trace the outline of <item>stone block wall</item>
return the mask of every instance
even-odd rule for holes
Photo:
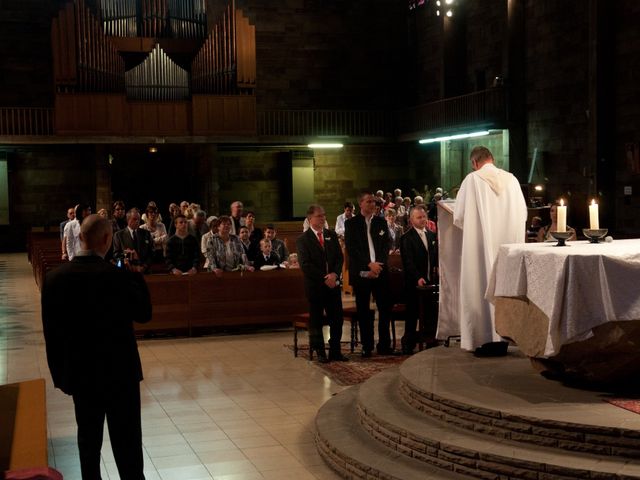
[[[615,98],[614,103],[616,123],[615,144],[615,205],[617,228],[626,233],[637,235],[640,230],[640,109],[638,105],[638,84],[640,80],[640,37],[638,33],[638,18],[640,18],[640,3],[632,0],[618,0],[610,5],[614,9],[615,29],[614,47],[617,53],[612,75],[615,82]],[[632,195],[624,195],[624,186],[632,186]]]
[[[391,0],[377,0],[365,2],[355,2],[344,0],[325,2],[314,0],[289,0],[285,2],[274,2],[267,0],[239,0],[235,3],[247,14],[256,27],[257,63],[257,99],[259,109],[318,109],[329,108],[356,109],[383,108],[389,106],[402,94],[400,69],[405,62],[402,47],[405,11],[402,3]]]
[[[551,0],[527,1],[526,13],[527,75],[527,116],[528,156],[531,160],[535,147],[544,162],[544,169],[547,179],[547,198],[552,200],[562,195],[570,204],[569,224],[583,225],[586,220],[587,202],[591,187],[589,174],[595,163],[588,156],[589,128],[588,118],[589,102],[589,30],[588,2],[556,2]]]

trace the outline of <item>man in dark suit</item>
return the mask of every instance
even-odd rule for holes
[[[139,228],[140,224],[140,213],[135,207],[127,212],[126,216],[127,226],[113,234],[113,257],[116,262],[121,261],[126,265],[128,269],[144,273],[149,272],[152,260],[153,244],[149,231]]]
[[[112,228],[109,221],[97,215],[90,215],[82,223],[80,236],[81,250],[72,261],[61,265],[47,274],[42,289],[42,317],[48,363],[54,385],[73,398],[75,410],[82,479],[100,479],[100,455],[105,417],[108,425],[111,443],[120,478],[137,480],[144,479],[143,464],[139,383],[142,379],[142,369],[133,329],[132,322],[149,322],[152,313],[149,293],[143,277],[138,273],[119,269],[103,259],[112,241]]]
[[[357,313],[362,337],[362,357],[370,357],[374,344],[374,320],[370,314],[370,309],[369,305],[371,294],[373,294],[379,314],[377,353],[384,355],[393,353],[389,329],[390,323],[391,303],[387,262],[391,243],[387,224],[383,217],[375,215],[376,207],[375,197],[369,192],[364,192],[359,195],[358,200],[360,212],[345,222],[345,242],[349,260],[349,277],[355,293]]]
[[[296,243],[300,266],[303,272],[305,291],[309,304],[310,313],[309,330],[309,341],[311,350],[315,350],[319,361],[325,363],[329,361],[347,361],[346,357],[342,355],[340,343],[342,334],[343,318],[340,283],[343,261],[343,256],[337,235],[334,231],[324,228],[326,217],[324,209],[318,205],[311,205],[307,211],[307,218],[311,227],[297,239]],[[322,329],[325,313],[330,327],[329,352],[329,357],[326,356]]]
[[[401,251],[405,280],[407,304],[407,315],[405,327],[405,333],[401,341],[403,354],[412,354],[416,344],[416,325],[418,316],[419,296],[418,288],[436,284],[438,263],[436,235],[427,229],[428,216],[425,207],[420,205],[413,208],[410,214],[410,223],[412,227],[401,237]]]

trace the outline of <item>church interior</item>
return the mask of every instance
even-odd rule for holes
[[[640,235],[640,101],[636,90],[640,68],[639,2],[632,0],[333,0],[5,0],[0,3],[0,375],[0,386],[43,379],[46,399],[26,406],[26,424],[43,424],[26,451],[71,480],[81,479],[72,400],[53,386],[47,366],[40,307],[40,290],[50,253],[38,243],[56,238],[67,209],[79,203],[110,211],[117,199],[142,210],[152,200],[167,219],[170,203],[195,202],[209,215],[227,215],[232,201],[241,200],[260,228],[272,223],[293,252],[309,203],[323,205],[330,228],[348,200],[357,204],[358,192],[401,189],[404,196],[431,198],[439,186],[452,199],[470,170],[469,153],[480,144],[492,150],[497,166],[514,174],[521,186],[530,216],[549,220],[549,204],[562,197],[581,243],[553,251],[560,256],[602,247],[603,257],[574,264],[540,287],[507,255],[500,266],[510,282],[495,280],[496,318],[514,340],[506,358],[479,359],[460,349],[454,333],[437,338],[448,343],[375,366],[365,381],[346,382],[308,358],[308,351],[292,354],[292,321],[307,309],[301,282],[292,272],[261,272],[234,277],[235,287],[224,289],[210,276],[203,281],[149,274],[155,320],[137,332],[145,379],[141,384],[145,478],[168,480],[338,479],[623,479],[640,478],[640,406],[636,392],[609,388],[606,380],[635,387],[640,336],[638,295],[633,289],[640,260],[632,240]],[[595,315],[579,347],[556,346],[572,336],[562,328],[567,315],[582,324]],[[18,426],[15,393],[0,394],[2,432]],[[597,387],[560,381],[553,373],[571,368],[575,367],[597,379]],[[599,205],[599,224],[611,241],[589,243],[591,201]],[[101,464],[102,479],[119,479],[106,431]],[[12,435],[0,433],[0,468],[10,471]],[[353,293],[344,289],[343,306],[354,308]],[[345,316],[343,342],[356,333]],[[525,315],[526,324],[504,326],[515,315]],[[401,338],[404,322],[396,321],[394,335]],[[440,315],[453,316],[443,305],[441,284]],[[552,290],[573,292],[570,301]],[[439,243],[451,239],[445,228]],[[305,329],[296,334],[306,344]]]

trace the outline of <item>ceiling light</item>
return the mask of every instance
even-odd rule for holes
[[[447,17],[452,17],[453,14],[452,10],[448,10],[446,13]]]
[[[469,133],[465,133],[452,135],[439,137],[423,139],[419,140],[419,144],[426,144],[445,141],[452,140],[456,140],[460,139],[477,137],[487,135],[491,132],[484,130],[486,131],[478,131]]]
[[[149,153],[157,153],[158,150],[157,147],[149,147],[149,150],[148,148]]]
[[[310,143],[312,144],[308,144],[308,148],[315,149],[336,149],[343,148],[343,144],[341,143]]]

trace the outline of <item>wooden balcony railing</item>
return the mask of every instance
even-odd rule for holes
[[[402,110],[396,112],[396,125],[397,131],[401,137],[410,135],[412,133],[422,133],[441,130],[449,130],[464,126],[493,124],[497,127],[506,122],[507,114],[506,90],[502,88],[494,88],[465,95],[445,99]]]
[[[282,110],[264,111],[252,114],[257,121],[257,135],[262,138],[276,138],[345,137],[367,139],[410,141],[430,132],[452,130],[463,127],[478,126],[506,128],[507,114],[507,90],[500,87],[442,100],[398,111],[330,110]],[[36,108],[0,107],[0,136],[42,136],[55,135],[54,108]],[[74,135],[97,134],[94,130],[83,132],[81,125]],[[254,129],[246,129],[237,134],[252,136],[256,133]],[[207,135],[208,129],[201,127],[195,135]],[[62,112],[57,112],[60,120]]]
[[[12,107],[0,107],[0,136],[46,136],[54,134],[54,108]]]
[[[287,137],[338,137],[342,136],[355,137],[389,137],[393,135],[392,115],[387,112],[381,111],[326,110],[276,110],[274,111],[263,111],[258,114],[258,135],[262,136]]]

